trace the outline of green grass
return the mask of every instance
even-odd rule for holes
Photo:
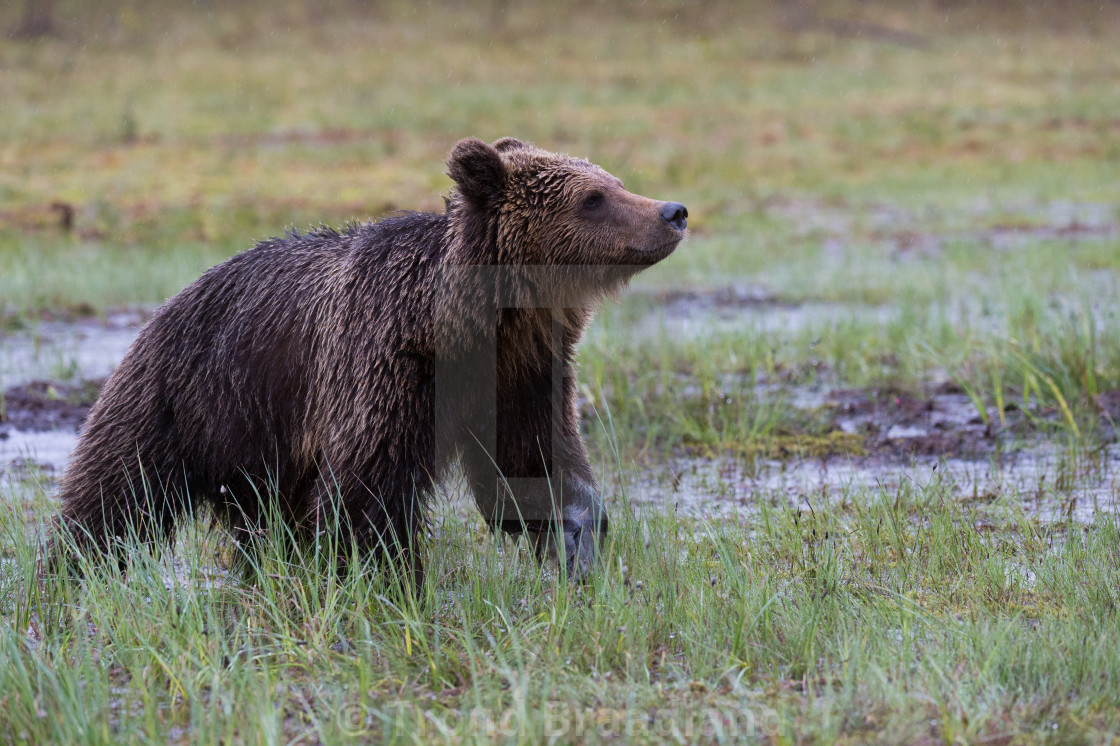
[[[215,263],[286,227],[371,219],[398,209],[441,210],[446,154],[461,136],[514,136],[598,161],[636,192],[688,204],[692,239],[600,312],[579,352],[586,432],[611,510],[612,532],[603,567],[587,586],[569,587],[522,548],[494,540],[458,501],[441,502],[428,557],[430,584],[411,597],[373,571],[333,577],[329,548],[292,559],[279,539],[244,577],[226,573],[232,551],[221,535],[191,524],[169,557],[134,552],[129,571],[36,585],[34,532],[53,511],[51,474],[31,474],[5,490],[0,518],[0,742],[421,742],[740,741],[775,743],[1109,743],[1120,731],[1117,520],[1107,511],[1076,524],[1078,497],[1092,480],[1115,481],[1115,393],[1120,386],[1120,140],[1117,136],[1120,17],[1112,4],[914,3],[674,3],[463,3],[426,7],[397,3],[58,2],[60,36],[24,43],[0,37],[0,344],[44,316],[161,303]],[[950,383],[1002,439],[985,467],[1017,474],[1009,449],[1024,441],[1061,456],[1032,485],[1019,480],[987,494],[936,470],[931,481],[869,488],[833,486],[792,496],[757,486],[743,506],[729,499],[746,488],[717,481],[681,488],[677,467],[715,457],[746,474],[768,459],[789,470],[825,458],[858,458],[868,443],[838,430],[833,410],[804,401],[831,388],[924,395]],[[636,483],[660,503],[634,517],[626,492]],[[867,23],[920,34],[919,48],[894,43]],[[669,509],[676,499],[721,517],[694,519]],[[0,7],[0,29],[15,26],[20,3]],[[63,231],[54,201],[73,207],[73,230]],[[864,23],[864,38],[846,38],[835,21]]]
[[[938,381],[949,380],[973,397],[979,417],[1003,426],[1005,409],[1017,406],[1043,432],[1062,432],[1088,447],[1114,439],[1110,415],[1101,411],[1100,395],[1120,388],[1120,311],[1113,300],[1120,295],[1115,269],[1082,268],[1079,246],[1032,242],[1017,253],[1012,266],[999,254],[978,262],[970,253],[949,251],[892,267],[877,249],[847,252],[846,261],[864,252],[866,272],[842,266],[833,272],[818,246],[815,263],[798,259],[756,275],[776,302],[722,312],[715,319],[700,308],[693,319],[682,321],[658,312],[648,295],[637,294],[603,310],[582,349],[585,392],[592,401],[609,403],[620,441],[662,454],[686,444],[704,450],[772,451],[783,444],[773,436],[804,436],[809,450],[844,450],[843,443],[818,440],[836,430],[820,412],[807,411],[798,401],[799,390],[844,387],[922,391]],[[825,299],[797,295],[818,281]],[[1084,253],[1095,256],[1103,248],[1090,245]],[[831,290],[823,285],[828,276],[838,284]],[[669,287],[656,278],[652,287]]]
[[[1020,507],[1025,496],[1012,491],[992,502],[963,502],[950,479],[889,489],[840,491],[830,503],[797,509],[763,500],[747,523],[685,522],[660,514],[634,518],[621,502],[601,570],[587,586],[570,586],[517,546],[491,539],[477,520],[445,511],[428,555],[431,582],[415,596],[369,570],[336,578],[329,570],[335,549],[327,545],[292,558],[278,539],[240,583],[219,570],[230,549],[198,526],[180,537],[174,563],[134,551],[126,578],[111,570],[78,583],[51,579],[37,592],[34,549],[14,511],[3,517],[2,612],[8,623],[0,627],[0,731],[16,742],[213,740],[341,742],[356,733],[379,740],[521,741],[629,738],[659,743],[670,731],[719,727],[728,738],[808,742],[935,739],[944,743],[1002,736],[1023,743],[1053,739],[1103,741],[1116,735],[1119,528],[1114,516],[1101,514],[1090,525],[1042,523]],[[29,490],[10,495],[40,516],[51,507],[42,494]]]

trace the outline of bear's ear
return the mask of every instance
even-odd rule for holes
[[[513,137],[504,137],[494,142],[493,146],[500,154],[511,150],[520,149],[525,147],[525,143]]]
[[[448,174],[457,184],[461,194],[472,203],[482,207],[492,206],[500,198],[506,179],[506,171],[498,151],[489,145],[475,138],[467,138],[460,141],[453,149],[448,160],[449,170]]]

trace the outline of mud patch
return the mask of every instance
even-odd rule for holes
[[[66,384],[66,383],[38,381],[10,388],[0,396],[0,486],[26,481],[51,480],[64,469],[76,444],[78,430],[85,420],[104,379]]]
[[[984,418],[969,397],[951,384],[945,384],[927,395],[919,395],[898,391],[836,390],[830,393],[825,407],[831,411],[834,425],[845,433],[865,435],[867,452],[929,456],[976,457],[989,454],[996,448],[1001,435],[1015,431],[1019,419],[1005,420],[1005,428],[998,432]]]
[[[0,439],[11,431],[36,432],[64,429],[76,431],[85,420],[105,379],[66,384],[57,382],[37,381],[8,389],[0,397]]]
[[[104,318],[69,318],[65,315],[43,314],[29,322],[30,327],[0,335],[0,431],[0,485],[57,476],[66,466],[77,441],[77,433],[103,383],[123,358],[151,311],[144,309],[120,309],[108,312]]]

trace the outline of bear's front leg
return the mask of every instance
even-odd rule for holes
[[[590,574],[597,560],[608,526],[608,518],[581,445],[559,449],[576,459],[544,459],[539,452],[536,459],[517,462],[508,450],[499,448],[499,459],[477,444],[463,453],[462,461],[477,505],[483,517],[494,530],[500,529],[514,536],[526,533],[540,560],[546,557],[563,558],[570,580],[583,580]],[[543,468],[547,460],[560,467],[545,473]]]
[[[529,533],[539,556],[563,556],[571,578],[583,579],[594,565],[608,523],[584,443],[580,437],[574,373],[571,360],[582,311],[556,308],[505,307],[482,314],[495,313],[496,335],[479,335],[470,351],[437,364],[437,411],[454,412],[454,428],[438,428],[450,434],[480,511],[491,527],[513,534]]]
[[[577,483],[580,494],[576,499],[567,503],[561,510],[559,526],[554,521],[534,532],[530,530],[530,539],[535,547],[538,560],[543,560],[546,556],[560,561],[562,543],[564,560],[569,578],[579,581],[586,579],[592,571],[598,559],[606,534],[608,522],[606,513],[602,506],[600,496],[596,490],[586,485]]]

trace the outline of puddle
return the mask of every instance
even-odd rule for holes
[[[1067,232],[1104,233],[1115,233],[1120,225],[1120,208],[1114,203],[1077,202],[1058,200],[1039,202],[1027,201],[996,204],[990,200],[981,198],[975,201],[970,208],[976,220],[1002,216],[1031,216],[1032,224],[1041,229],[1054,229],[1060,231],[1064,227]]]
[[[28,477],[41,475],[53,480],[61,476],[77,443],[77,430],[63,430],[39,432],[28,432],[10,430],[0,433],[0,495]]]
[[[0,391],[38,380],[65,381],[75,379],[85,380],[102,379],[108,376],[122,359],[138,333],[145,316],[140,312],[122,311],[107,315],[105,321],[90,319],[75,322],[39,321],[34,330],[0,336]]]
[[[874,231],[882,231],[914,224],[921,215],[899,206],[877,203],[857,205],[821,202],[812,200],[773,198],[765,201],[762,206],[765,211],[793,223],[801,236],[825,234],[851,235],[859,229]]]
[[[630,492],[635,504],[700,513],[749,516],[762,500],[780,500],[796,506],[805,501],[840,499],[848,489],[895,489],[906,480],[921,485],[933,479],[950,479],[961,498],[1016,493],[1037,498],[1031,514],[1048,519],[1067,515],[1087,522],[1099,511],[1113,512],[1120,497],[1120,447],[1114,445],[1100,455],[1096,468],[1070,473],[1071,466],[1058,447],[1036,443],[1000,456],[999,438],[1023,436],[1016,428],[1021,412],[1007,412],[1007,428],[994,435],[966,395],[947,384],[922,396],[887,391],[808,388],[800,389],[765,383],[759,385],[800,408],[821,411],[835,429],[863,437],[868,457],[837,456],[761,461],[755,463],[677,459],[665,464],[633,468]],[[42,322],[34,333],[24,332],[0,338],[0,382],[5,393],[5,417],[0,423],[0,487],[28,478],[57,479],[69,461],[98,379],[108,375],[127,351],[143,319],[140,313],[111,315],[106,321]],[[782,305],[745,286],[709,294],[688,293],[666,294],[657,310],[646,317],[647,332],[669,328],[687,333],[691,326],[708,334],[720,323],[756,329],[792,328],[835,317],[838,306],[828,304]],[[897,311],[890,308],[843,306],[846,314],[863,313],[880,323]],[[1120,411],[1120,394],[1113,400],[1104,395],[1101,407]],[[77,383],[43,383],[40,379],[73,381]]]
[[[19,430],[0,431],[0,495],[10,492],[18,483],[46,479],[49,493],[49,484],[62,475],[77,444],[77,430],[50,430],[43,432],[26,432]]]
[[[889,324],[902,314],[898,306],[817,302],[791,303],[760,296],[755,291],[733,287],[720,289],[707,293],[660,293],[652,295],[657,305],[635,324],[627,328],[627,335],[648,339],[664,335],[677,339],[712,337],[724,333],[791,333],[806,329],[827,328],[839,318],[848,323]]]
[[[70,456],[77,442],[77,430],[62,430],[39,432],[27,432],[12,430],[0,435],[0,473],[15,467],[35,466],[44,470],[61,472],[69,462]]]
[[[109,314],[104,320],[85,319],[74,322],[48,320],[37,322],[35,329],[0,336],[0,390],[3,394],[0,424],[0,489],[39,470],[49,478],[57,478],[68,463],[77,441],[77,429],[84,420],[99,385],[116,367],[137,335],[146,315],[137,311],[120,311]]]
[[[818,242],[823,252],[822,259],[842,266],[851,260],[852,243],[868,243],[884,248],[892,260],[936,260],[951,245],[966,245],[998,252],[1010,252],[1035,246],[1041,242],[1073,244],[1085,242],[1114,243],[1120,239],[1120,210],[1115,203],[1025,202],[997,205],[982,199],[949,211],[933,207],[915,208],[876,203],[858,204],[775,198],[760,204],[762,210],[792,225],[795,235]]]
[[[807,510],[842,502],[853,491],[868,491],[893,496],[906,482],[921,488],[935,481],[952,486],[952,491],[960,500],[990,502],[1002,497],[1019,496],[1023,510],[1043,521],[1073,520],[1089,524],[1097,514],[1113,514],[1120,510],[1120,446],[1112,445],[1092,467],[1079,468],[1075,474],[1060,448],[1041,444],[1009,455],[984,461],[956,458],[893,459],[875,456],[861,458],[832,457],[821,460],[763,461],[752,464],[724,459],[679,459],[662,466],[634,467],[635,478],[627,485],[629,499],[638,507],[709,518],[751,517],[761,501]]]
[[[1117,237],[1120,233],[1120,211],[1114,203],[1102,203],[1058,201],[1006,203],[996,204],[983,198],[949,211],[933,207],[912,208],[882,203],[853,204],[798,199],[772,198],[761,204],[762,209],[793,224],[798,235],[850,236],[862,232],[875,236],[935,240],[989,240],[997,242],[1011,233],[1025,238],[1078,240]],[[932,226],[936,228],[928,232],[914,232],[914,226]]]

